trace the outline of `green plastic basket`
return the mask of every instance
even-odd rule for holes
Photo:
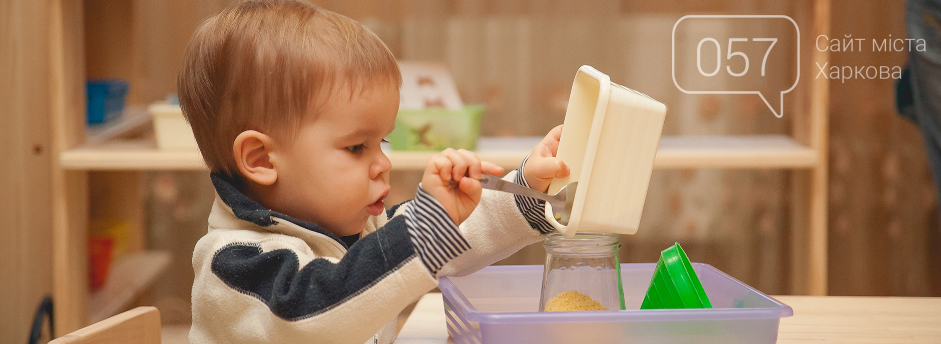
[[[395,128],[389,136],[389,140],[393,150],[402,151],[439,151],[447,148],[464,149],[471,150],[475,149],[479,133],[480,121],[485,108],[481,105],[468,105],[461,109],[453,110],[445,109],[399,110],[395,123]]]
[[[678,309],[701,308],[713,308],[696,273],[693,269],[687,256],[679,244],[675,242],[673,246],[662,251],[650,284],[640,309]]]

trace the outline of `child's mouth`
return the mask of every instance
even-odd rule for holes
[[[384,209],[384,205],[382,200],[378,200],[378,201],[372,204],[367,207],[367,211],[370,215],[375,216],[377,216],[381,214],[381,213]]]
[[[385,210],[383,201],[388,195],[389,191],[387,190],[381,195],[377,201],[367,207],[367,211],[370,215],[374,216],[378,216]]]

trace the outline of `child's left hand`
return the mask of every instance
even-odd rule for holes
[[[524,167],[524,177],[531,188],[542,192],[546,192],[553,178],[563,178],[569,175],[570,171],[569,167],[560,159],[556,157],[562,132],[562,124],[551,130],[543,139],[540,143],[535,146],[528,159]]]
[[[445,209],[456,225],[460,225],[473,212],[480,200],[482,189],[480,182],[481,174],[503,175],[503,168],[489,162],[482,161],[472,152],[463,149],[457,150],[449,148],[430,158],[423,175],[421,185],[423,189],[434,197]]]

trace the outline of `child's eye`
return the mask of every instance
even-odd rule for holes
[[[347,147],[345,148],[354,154],[357,154],[363,151],[367,147],[363,144]]]

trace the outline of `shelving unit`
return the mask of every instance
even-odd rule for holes
[[[119,141],[109,140],[87,145],[84,121],[84,83],[86,70],[83,1],[56,0],[51,2],[49,22],[52,90],[53,154],[58,157],[53,163],[52,178],[55,197],[53,213],[53,267],[57,333],[68,333],[116,311],[124,297],[101,293],[90,295],[87,290],[88,173],[95,171],[204,170],[205,166],[197,150],[166,151],[157,149],[152,141],[140,140]],[[802,78],[803,90],[797,90],[799,113],[794,115],[792,135],[732,136],[676,136],[663,138],[655,162],[655,168],[670,169],[722,168],[733,169],[791,169],[791,291],[800,294],[825,295],[827,291],[827,144],[829,85],[826,79]],[[514,169],[538,138],[483,138],[478,149],[481,158]],[[803,30],[802,41],[806,42],[819,35],[829,35],[830,0],[806,0],[810,16],[803,19],[813,25]],[[148,262],[146,268],[127,267],[126,281],[143,281],[128,288],[143,289],[161,265],[157,256],[136,256]],[[432,153],[416,152],[389,152],[395,170],[421,169]],[[828,53],[806,48],[801,54],[802,66],[823,65],[829,58]]]

